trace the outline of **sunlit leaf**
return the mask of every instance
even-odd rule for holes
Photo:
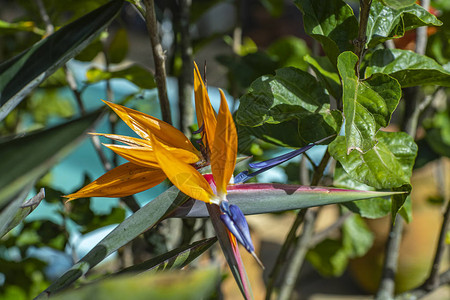
[[[433,59],[423,55],[421,55],[411,51],[398,49],[382,49],[375,51],[371,57],[366,70],[366,77],[376,73],[381,73],[388,74],[398,80],[402,87],[408,87],[422,85],[431,85],[450,86],[450,72],[446,70]]]
[[[338,65],[339,73],[342,79],[343,89],[343,105],[345,121],[345,134],[347,153],[355,149],[361,152],[369,151],[376,143],[374,136],[381,127],[385,127],[389,124],[391,116],[398,104],[401,96],[401,88],[397,81],[389,76],[384,74],[376,74],[366,80],[359,80],[355,73],[355,66],[358,62],[358,58],[353,52],[343,52],[338,59]]]
[[[393,8],[401,8],[411,6],[412,4],[416,3],[416,0],[381,0],[384,4]]]
[[[377,44],[390,39],[401,37],[406,33],[404,32],[421,26],[439,26],[443,24],[436,17],[420,6],[416,4],[403,7],[398,6],[394,7],[385,6],[378,0],[374,0],[372,3],[367,28],[367,44],[369,48],[373,47]]]

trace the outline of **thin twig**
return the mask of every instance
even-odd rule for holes
[[[274,266],[269,276],[268,282],[266,288],[266,300],[271,299],[271,295],[276,282],[278,278],[283,266],[287,259],[287,255],[290,248],[296,239],[296,232],[298,228],[303,222],[307,209],[303,209],[299,211],[299,212],[286,238],[278,255]]]
[[[38,7],[40,15],[46,26],[46,31],[45,29],[46,35],[49,35],[53,33],[54,31],[54,27],[47,12],[43,3],[42,0],[35,0],[36,3]]]
[[[192,70],[193,52],[189,28],[190,12],[191,0],[179,0],[177,9],[178,14],[175,14],[175,19],[179,29],[180,35],[180,51],[182,62],[182,66],[181,73],[178,79],[179,112],[179,129],[188,136],[190,135],[189,126],[193,123],[194,113],[194,109],[192,103],[192,97],[193,83]]]
[[[378,291],[375,299],[380,300],[393,299],[395,288],[395,275],[397,271],[397,266],[399,253],[399,249],[404,225],[404,221],[402,217],[398,214],[394,224],[392,224],[390,232],[386,246],[385,254],[386,254],[382,272],[382,275]]]
[[[20,206],[21,208],[37,206],[45,197],[45,189],[43,188],[41,188],[39,192],[34,196],[26,201]]]
[[[317,210],[308,210],[305,216],[305,221],[303,227],[302,235],[299,237],[295,246],[293,255],[288,265],[278,299],[283,300],[291,299],[291,295],[298,277],[300,269],[303,264],[306,254],[309,248],[310,241],[312,237],[314,229],[315,221],[317,218]]]
[[[158,91],[160,105],[162,116],[162,120],[172,125],[171,111],[167,93],[166,80],[165,57],[158,33],[158,28],[155,10],[154,0],[143,0],[146,10],[145,16],[147,28],[149,35],[151,43],[153,56],[155,67],[155,79]]]
[[[439,269],[444,253],[446,246],[446,235],[448,231],[450,222],[450,203],[447,201],[447,206],[444,215],[443,221],[435,254],[432,266],[429,277],[424,284],[424,288],[430,291],[436,289],[440,285],[439,278]]]
[[[415,289],[402,293],[395,297],[396,300],[414,300],[419,299],[425,296],[431,292],[442,286],[450,284],[450,269],[439,275],[439,279],[438,282],[440,283],[431,290],[427,289],[423,285]]]
[[[415,49],[416,53],[421,54],[421,55],[425,54],[427,44],[428,36],[427,32],[428,28],[427,26],[423,26],[416,29],[416,47]],[[424,9],[428,11],[430,4],[430,0],[421,0],[421,5]]]
[[[355,53],[359,59],[356,70],[356,72],[359,79],[359,71],[362,60],[364,56],[366,43],[367,39],[366,34],[368,21],[372,0],[360,0],[360,17],[358,35],[357,39],[354,41],[355,47]]]

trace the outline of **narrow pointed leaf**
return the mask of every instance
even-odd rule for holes
[[[77,263],[73,266],[60,277],[53,282],[49,287],[38,296],[38,298],[43,298],[69,286],[88,271],[115,251],[158,223],[167,216],[178,206],[184,203],[189,197],[182,193],[175,187],[171,187],[159,196],[148,203],[120,224],[103,239],[87,254]]]
[[[221,213],[219,207],[215,205],[206,204],[200,203],[206,218],[206,216],[210,216],[211,221],[215,230],[218,239],[228,265],[245,300],[253,299],[247,276],[239,251],[236,240],[234,238],[229,232],[220,218]]]
[[[293,185],[270,183],[266,184],[262,183],[249,183],[247,184],[229,185],[227,198],[231,204],[238,205],[242,212],[246,215],[267,213],[284,211],[332,204],[343,203],[352,201],[377,197],[386,197],[395,194],[403,194],[403,192],[363,191],[347,189],[341,189],[329,187],[317,187]],[[174,211],[170,217],[207,217],[208,214],[204,207],[203,203],[198,201],[188,202],[183,206]]]
[[[135,299],[161,299],[168,300],[191,299],[210,299],[220,279],[220,273],[218,268],[209,268],[192,271],[174,272],[166,272],[153,274],[125,275],[98,281],[84,286],[80,288],[60,293],[52,297],[52,299],[59,300],[107,299],[110,300]]]
[[[422,85],[437,85],[449,87],[450,85],[450,72],[444,68],[434,60],[431,58],[411,51],[398,49],[386,49],[375,51],[371,57],[366,70],[366,77],[376,73],[383,73],[397,79],[403,88],[408,87]]]
[[[0,177],[0,207],[4,206],[9,198],[20,190],[29,183],[42,175],[54,164],[60,159],[67,154],[80,142],[86,137],[85,132],[94,125],[99,118],[101,112],[97,111],[80,118],[65,123],[55,127],[30,133],[18,138],[3,138],[0,142],[0,157],[4,158],[0,167],[0,173],[9,175]]]
[[[16,107],[27,94],[70,59],[80,52],[84,48],[114,19],[121,9],[122,5],[124,1],[118,0],[113,0],[73,22],[63,27],[51,35],[37,43],[29,49],[8,61],[0,65],[0,121],[4,119],[12,109]]]
[[[366,80],[360,80],[355,73],[355,66],[358,61],[358,57],[353,52],[343,52],[338,59],[338,69],[342,79],[343,89],[343,105],[345,121],[345,133],[347,148],[347,153],[349,153],[354,149],[364,153],[371,149],[376,144],[375,135],[381,127],[385,127],[389,124],[391,116],[398,104],[401,96],[401,88],[397,81],[391,77],[385,74],[376,74]]]
[[[195,242],[191,244],[180,247],[161,255],[141,263],[122,270],[117,275],[130,272],[134,273],[138,273],[148,271],[158,271],[167,270],[180,269],[187,265],[202,254],[207,250],[217,241],[217,237],[205,239]]]

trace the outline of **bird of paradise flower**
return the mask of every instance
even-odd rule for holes
[[[74,193],[65,196],[70,201],[78,198],[91,197],[121,197],[131,195],[152,188],[167,178],[180,190],[191,198],[220,206],[221,219],[231,233],[230,238],[232,243],[236,246],[236,239],[252,254],[261,266],[263,265],[256,255],[244,215],[236,205],[229,204],[226,198],[228,185],[232,177],[236,162],[237,152],[237,132],[224,93],[220,90],[221,103],[217,116],[211,105],[207,91],[195,64],[194,77],[195,103],[198,125],[202,134],[199,152],[183,133],[171,125],[156,118],[132,109],[110,102],[104,101],[127,125],[142,138],[137,138],[113,134],[92,133],[117,141],[123,144],[104,144],[108,148],[129,161],[109,171],[91,183]],[[212,174],[203,175],[197,170],[210,163]]]

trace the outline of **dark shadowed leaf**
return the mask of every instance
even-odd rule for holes
[[[207,250],[217,241],[217,237],[205,239],[175,249],[164,254],[151,259],[139,264],[130,267],[125,269],[116,274],[131,273],[138,273],[148,271],[158,271],[167,270],[180,269],[187,265],[202,254]]]
[[[99,118],[101,112],[97,111],[85,116],[68,122],[55,127],[30,133],[20,137],[4,138],[0,140],[0,156],[2,159],[0,166],[0,172],[9,176],[0,176],[0,207],[4,206],[9,198],[20,190],[25,186],[39,177],[61,158],[69,153],[81,140],[85,138],[85,133]]]
[[[303,20],[306,33],[321,43],[324,50],[331,62],[336,65],[338,55],[342,52],[354,49],[352,42],[357,36],[358,28],[358,22],[353,12],[352,8],[343,1],[339,0],[294,0],[295,3],[302,12],[304,16]]]
[[[295,68],[290,67],[276,70],[276,76],[264,75],[253,82],[248,92],[240,98],[240,105],[236,115],[236,120],[239,125],[253,128],[249,129],[255,136],[280,145],[285,145],[293,147],[301,147],[336,133],[340,129],[342,118],[340,113],[330,109],[329,96],[324,88],[313,76],[306,72]]]
[[[331,64],[329,60],[324,57],[313,57],[306,55],[303,59],[313,68],[314,72],[326,88],[330,95],[332,95],[336,99],[341,99],[342,95],[342,89],[340,79],[336,67]]]
[[[119,0],[114,0],[73,22],[63,27],[51,35],[40,41],[30,48],[19,55],[5,62],[0,65],[0,120],[4,119],[12,109],[18,105],[22,99],[44,80],[70,59],[72,58],[91,42],[116,16],[122,7],[123,1]]]

